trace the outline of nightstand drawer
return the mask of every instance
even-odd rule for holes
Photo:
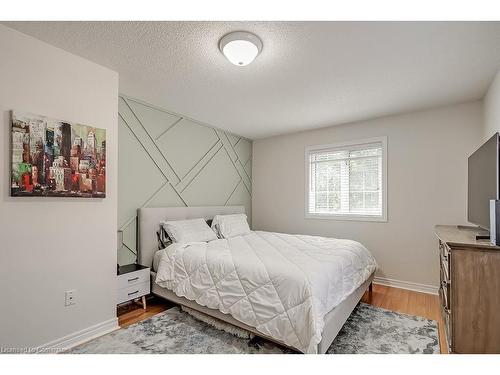
[[[123,274],[118,276],[117,279],[118,284],[117,287],[119,290],[124,288],[128,288],[130,286],[140,284],[145,282],[149,283],[150,277],[150,271],[148,267],[144,269],[139,270],[132,272]]]
[[[148,279],[147,281],[139,284],[135,284],[126,288],[122,288],[118,290],[117,300],[117,304],[119,304],[146,295],[150,293],[150,283]]]

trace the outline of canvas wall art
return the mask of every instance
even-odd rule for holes
[[[43,116],[13,111],[11,119],[11,160],[12,164],[11,175],[11,196],[32,196],[104,198],[106,193],[106,130],[89,126],[48,118]]]

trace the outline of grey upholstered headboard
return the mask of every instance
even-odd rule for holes
[[[156,233],[159,228],[159,222],[167,220],[178,220],[198,218],[212,219],[216,214],[228,214],[245,213],[245,206],[208,206],[204,207],[170,207],[148,208],[140,208],[138,211],[138,263],[150,267],[152,266],[153,256],[158,249],[158,245]]]

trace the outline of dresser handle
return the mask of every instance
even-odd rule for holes
[[[135,281],[139,279],[139,277],[134,277],[136,278],[128,279],[128,283],[129,282]]]
[[[130,293],[128,293],[128,296],[130,296],[138,293],[140,291],[138,290]]]

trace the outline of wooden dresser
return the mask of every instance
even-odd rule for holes
[[[445,329],[448,350],[452,353],[500,353],[500,247],[491,245],[489,240],[476,240],[476,234],[480,233],[477,227],[453,226],[439,225],[434,228],[439,241],[440,273],[440,289],[439,293]]]

